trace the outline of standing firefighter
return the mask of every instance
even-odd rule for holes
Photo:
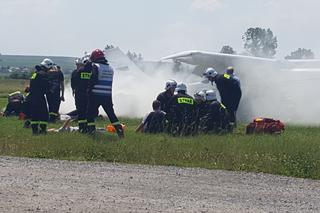
[[[94,133],[96,129],[95,122],[95,118],[99,107],[102,106],[104,110],[107,114],[112,124],[115,128],[117,133],[120,138],[124,138],[124,134],[122,126],[114,112],[112,98],[112,87],[114,70],[108,63],[108,62],[105,58],[103,51],[96,49],[90,54],[90,59],[92,63],[92,73],[91,78],[89,82],[88,95],[88,103],[87,120],[88,124],[87,130],[90,134]]]
[[[161,110],[162,110],[167,113],[169,112],[168,103],[170,99],[171,99],[174,94],[177,84],[178,83],[174,80],[168,80],[166,83],[165,87],[165,91],[161,93],[157,96],[157,100],[160,101],[161,105]]]
[[[167,117],[169,124],[170,128],[169,131],[172,135],[177,136],[182,136],[194,134],[196,121],[195,114],[195,101],[192,97],[187,94],[187,88],[185,84],[181,83],[177,85],[176,90],[177,94],[174,95],[170,100],[168,104],[168,109],[171,109],[170,110]]]
[[[71,79],[71,85],[75,99],[75,103],[78,115],[78,117],[79,131],[83,133],[86,131],[87,125],[87,120],[86,116],[88,101],[88,94],[87,94],[89,82],[91,77],[91,73],[92,67],[91,63],[89,61],[89,57],[85,57],[77,59],[76,62],[77,69],[73,71]]]
[[[29,87],[30,95],[29,93],[30,99],[30,107],[31,119],[32,117],[31,123],[32,131],[34,135],[41,134],[46,134],[47,130],[47,126],[49,115],[45,95],[48,91],[48,87],[49,85],[47,75],[47,71],[54,66],[54,62],[50,59],[44,59],[40,66],[36,66],[36,72],[32,76],[30,80],[30,89]]]
[[[49,121],[54,123],[57,119],[59,115],[59,110],[61,102],[62,101],[64,101],[64,76],[59,66],[49,69],[47,74],[49,83],[49,90],[46,96],[47,96],[48,105],[49,109]]]
[[[236,125],[236,112],[238,108],[242,94],[239,82],[236,80],[230,75],[226,73],[227,74],[218,74],[218,72],[212,68],[208,68],[203,75],[206,78],[212,83],[215,82],[216,85],[221,97],[221,101],[223,105],[225,105],[228,110],[230,118],[230,122],[231,122]]]

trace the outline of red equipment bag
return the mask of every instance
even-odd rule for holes
[[[248,124],[246,128],[246,134],[251,134],[260,133],[265,134],[263,133],[272,134],[280,134],[285,130],[285,126],[280,120],[276,120],[269,118],[255,118],[252,123]]]

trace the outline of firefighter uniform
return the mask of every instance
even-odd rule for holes
[[[90,58],[92,62],[92,73],[91,78],[89,83],[88,96],[87,124],[87,130],[89,134],[94,133],[96,129],[95,122],[95,118],[99,107],[102,106],[104,110],[108,116],[112,124],[115,128],[119,137],[121,138],[125,136],[122,127],[122,126],[114,112],[112,98],[112,91],[113,77],[114,71],[112,67],[108,63],[104,56],[103,52],[100,50],[94,50],[91,55]]]
[[[58,118],[59,114],[59,110],[61,102],[61,97],[60,93],[61,89],[61,82],[65,81],[64,80],[64,76],[62,72],[58,70],[54,69],[50,69],[47,74],[49,83],[49,90],[46,96],[47,98],[49,110],[49,121],[52,122],[53,122]]]
[[[194,134],[196,122],[195,111],[195,100],[190,96],[184,93],[177,92],[179,93],[175,95],[170,99],[168,106],[170,110],[167,117],[169,124],[169,133],[175,136],[179,136],[188,135]]]
[[[163,132],[166,118],[166,113],[160,110],[155,110],[151,112],[145,117],[145,118],[142,123],[144,124],[144,131],[142,132],[154,134]]]
[[[229,122],[229,118],[227,108],[222,104],[216,100],[211,102],[207,102],[205,106],[205,112],[201,120],[199,127],[199,131],[206,133],[211,132],[215,133],[219,133],[223,131],[227,132],[231,130]]]
[[[77,70],[74,70],[72,74],[71,81],[71,86],[75,96],[75,103],[78,115],[78,119],[79,129],[80,132],[84,132],[86,131],[87,123],[86,112],[87,114],[88,96],[88,87],[91,76],[92,65],[88,61],[84,66]]]
[[[168,90],[166,91],[165,91],[161,93],[157,96],[157,100],[160,101],[161,105],[161,110],[162,110],[167,113],[169,112],[168,105],[169,100],[172,98],[173,94]]]
[[[47,125],[49,117],[49,116],[45,94],[47,93],[48,89],[48,84],[49,86],[47,75],[45,68],[43,68],[40,70],[33,74],[30,80],[30,94],[28,98],[30,98],[30,112],[32,120],[31,123],[32,130],[33,134],[46,133]]]
[[[217,75],[214,80],[221,97],[221,101],[222,103],[228,110],[230,118],[230,122],[236,123],[236,112],[238,108],[242,94],[241,90],[240,85],[237,80],[234,79],[231,75],[227,74],[217,74]]]

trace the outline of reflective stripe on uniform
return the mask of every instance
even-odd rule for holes
[[[102,94],[106,94],[107,95],[112,94],[111,90],[109,91],[105,90],[101,90],[93,89],[92,91],[93,93]]]
[[[181,104],[186,104],[193,105],[194,104],[194,100],[191,98],[181,97],[179,98],[178,99],[178,103]]]
[[[50,112],[49,115],[58,116],[58,114],[53,112]]]
[[[225,109],[226,109],[226,106],[221,103],[220,102],[221,107]]]
[[[89,126],[95,126],[95,123],[93,122],[86,124]]]
[[[86,118],[85,120],[78,120],[78,123],[87,123],[87,122]]]
[[[229,79],[231,78],[231,76],[227,74],[224,74],[224,78]]]
[[[115,126],[116,125],[120,125],[122,124],[118,121],[119,122],[115,122],[111,124]]]
[[[39,121],[31,121],[31,125],[39,124]]]
[[[32,81],[33,80],[36,78],[37,74],[38,73],[33,73],[31,77]]]
[[[99,89],[112,89],[112,86],[100,85],[95,85],[94,88]]]
[[[44,125],[47,125],[49,123],[45,121],[40,121],[39,124],[42,125],[40,124]]]

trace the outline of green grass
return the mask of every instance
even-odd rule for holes
[[[0,79],[0,98],[7,98],[9,93],[17,91],[21,91],[23,92],[25,88],[28,84],[29,82],[28,80],[24,80],[8,79]]]
[[[121,119],[126,125],[126,139],[119,141],[116,135],[106,133],[97,135],[93,137],[76,133],[50,133],[45,136],[32,136],[31,129],[22,129],[22,122],[14,118],[0,118],[0,155],[9,156],[17,156],[37,158],[63,159],[67,160],[100,161],[141,164],[177,166],[186,167],[198,167],[212,169],[222,169],[226,170],[260,172],[298,177],[320,179],[320,132],[318,127],[295,126],[288,126],[284,134],[276,136],[264,135],[256,135],[248,136],[244,134],[246,126],[240,125],[233,135],[203,135],[195,137],[174,138],[164,134],[152,135],[136,134],[134,130],[138,123],[139,119]],[[102,127],[108,121],[100,120],[97,124]],[[3,107],[6,99],[0,97],[0,106]],[[62,124],[56,124],[49,127],[57,127]]]

